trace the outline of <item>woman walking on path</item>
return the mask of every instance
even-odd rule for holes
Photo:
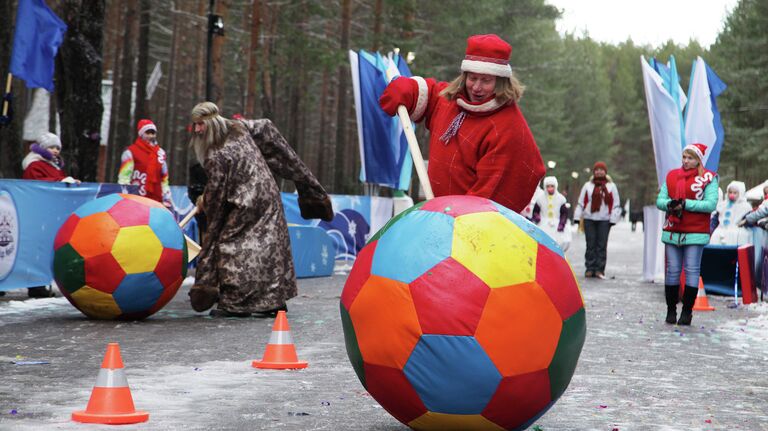
[[[603,161],[597,161],[593,167],[593,175],[587,183],[582,187],[574,215],[574,221],[583,220],[586,240],[585,264],[586,268],[585,277],[594,277],[605,280],[605,269],[607,258],[607,244],[611,226],[619,221],[621,217],[621,207],[618,189],[607,174],[607,166]]]
[[[667,308],[666,323],[690,326],[692,318],[692,310],[698,291],[701,258],[704,247],[709,243],[710,235],[709,230],[710,214],[716,209],[718,198],[718,178],[716,173],[705,169],[702,162],[707,149],[703,144],[696,143],[685,146],[682,155],[682,167],[669,171],[658,195],[656,204],[659,209],[666,212],[666,218],[663,229],[662,240],[665,244],[666,263],[665,286],[665,293]],[[683,307],[678,321],[676,307],[679,297],[680,274],[684,267],[686,283],[682,299]]]

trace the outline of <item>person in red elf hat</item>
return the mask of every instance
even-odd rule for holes
[[[665,244],[666,265],[665,282],[665,293],[667,308],[666,324],[691,325],[692,311],[698,291],[701,259],[704,247],[710,242],[710,215],[717,208],[718,196],[718,178],[717,174],[704,168],[704,164],[707,147],[699,142],[685,146],[682,155],[682,166],[669,172],[657,198],[656,204],[659,209],[666,212],[666,219],[663,227],[662,240]],[[684,304],[678,321],[675,308],[679,298],[680,275],[684,267],[685,273],[685,287],[682,300]]]
[[[435,196],[454,195],[472,195],[485,197],[517,212],[522,211],[530,201],[539,182],[544,175],[545,170],[539,150],[518,104],[524,89],[514,75],[509,63],[512,47],[495,34],[469,36],[467,43],[466,54],[461,64],[461,74],[451,82],[439,82],[431,78],[414,77],[410,78],[401,77],[391,81],[382,94],[379,101],[381,107],[388,115],[395,115],[399,105],[405,105],[413,121],[424,123],[431,133],[429,152],[428,174]]]
[[[583,222],[586,242],[585,261],[586,270],[585,277],[593,277],[605,280],[605,269],[607,258],[607,244],[611,226],[617,223],[621,217],[621,209],[619,193],[615,184],[607,174],[607,165],[601,161],[597,161],[593,167],[593,176],[584,185],[581,190],[574,213],[574,222],[579,221]]]
[[[138,135],[134,143],[125,150],[121,157],[121,164],[118,174],[118,183],[128,185],[139,185],[139,194],[163,203],[166,207],[171,208],[172,204],[169,183],[169,174],[166,159],[166,153],[157,143],[157,128],[151,120],[143,119],[138,122],[137,129]]]

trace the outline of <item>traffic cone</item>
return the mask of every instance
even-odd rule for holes
[[[134,405],[131,393],[123,370],[124,366],[121,358],[119,343],[108,343],[107,350],[85,411],[77,411],[72,413],[72,419],[77,422],[107,424],[130,424],[148,421],[149,413],[142,411],[136,411]]]
[[[273,325],[273,330],[262,360],[255,360],[251,363],[254,368],[269,369],[302,369],[308,366],[307,362],[298,360],[295,348],[293,344],[289,326],[285,311],[279,311]]]
[[[697,296],[693,308],[694,311],[714,311],[715,307],[710,306],[708,302],[702,278],[700,276]]]

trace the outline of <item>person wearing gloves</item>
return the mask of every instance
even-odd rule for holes
[[[206,217],[207,226],[198,260],[195,281],[189,292],[192,308],[199,312],[218,304],[210,313],[212,317],[274,317],[280,310],[287,310],[287,301],[298,294],[287,223],[278,184],[278,178],[294,181],[297,190],[299,210],[303,218],[330,221],[334,218],[332,202],[323,187],[270,120],[228,120],[221,115],[218,106],[211,102],[202,102],[192,109],[193,135],[190,144],[203,168],[207,179],[202,195],[197,199],[196,206]]]
[[[766,198],[760,205],[757,209],[744,215],[738,226],[746,226],[751,227],[756,226],[760,227],[764,229],[768,229],[768,220],[765,219],[768,218],[768,192]]]
[[[552,176],[544,177],[543,184],[545,190],[536,196],[533,212],[533,218],[540,228],[556,241],[562,250],[566,252],[569,247],[571,239],[571,232],[568,223],[568,211],[567,200],[558,190],[558,183],[556,177]]]
[[[430,132],[428,175],[435,196],[456,195],[473,195],[490,199],[518,213],[526,207],[545,171],[539,150],[518,104],[524,89],[514,76],[509,62],[512,49],[509,44],[494,34],[470,36],[467,41],[466,54],[461,64],[461,74],[451,82],[437,82],[434,78],[400,77],[390,82],[379,99],[380,106],[388,115],[395,115],[399,105],[404,105],[414,122],[423,122]]]
[[[57,135],[49,132],[44,132],[30,148],[30,151],[22,161],[23,174],[21,178],[31,180],[54,181],[59,181],[69,183],[80,183],[80,181],[68,176],[63,169],[64,164],[60,154],[62,147],[61,141]]]
[[[738,226],[738,222],[744,218],[744,216],[752,210],[752,206],[746,201],[746,186],[744,182],[738,181],[732,181],[727,188],[726,198],[718,202],[716,210],[713,216],[713,220],[711,224],[715,226],[710,239],[710,244],[719,245],[743,245],[751,242],[751,234],[747,229]]]
[[[663,227],[662,240],[665,244],[666,265],[665,282],[665,294],[667,309],[666,324],[691,325],[692,309],[697,295],[702,253],[710,238],[709,229],[710,215],[717,205],[718,193],[718,179],[717,174],[704,168],[702,161],[707,150],[705,145],[698,143],[686,145],[682,154],[682,167],[669,171],[658,195],[656,203],[658,209],[666,212],[666,217]],[[682,301],[684,305],[678,320],[676,306],[679,298],[680,274],[685,269],[685,286]]]
[[[584,276],[588,278],[593,277],[605,280],[605,269],[607,258],[607,244],[611,226],[620,220],[622,212],[618,190],[615,184],[607,174],[607,165],[601,161],[597,161],[593,167],[593,176],[582,187],[574,214],[574,222],[581,221],[583,223],[586,240],[585,265],[586,269]]]
[[[168,208],[172,208],[172,203],[169,182],[169,173],[166,161],[166,152],[158,145],[157,136],[157,128],[151,120],[143,119],[137,123],[137,139],[121,154],[121,164],[118,174],[118,184],[139,186],[139,195],[147,197],[160,202]]]

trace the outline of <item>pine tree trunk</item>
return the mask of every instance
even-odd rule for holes
[[[114,125],[115,129],[113,144],[115,148],[113,165],[120,166],[120,156],[125,148],[131,144],[135,136],[136,130],[131,120],[131,112],[134,75],[134,53],[133,40],[135,36],[136,6],[135,1],[125,0],[124,7],[123,23],[125,32],[122,39],[122,45],[120,55],[120,79],[115,81],[114,85],[118,86],[118,100],[113,99],[112,103],[117,105],[113,113],[115,117]]]
[[[105,0],[64,0],[62,19],[69,25],[57,61],[57,86],[56,90],[61,123],[62,141],[67,143],[63,149],[64,158],[69,162],[69,174],[85,181],[96,181],[99,144],[98,134],[100,130],[103,108],[101,97],[102,59],[102,47]]]
[[[264,42],[261,47],[262,59],[262,109],[264,118],[273,119],[274,115],[273,105],[274,101],[272,88],[271,63],[272,38],[274,37],[278,16],[278,5],[270,5],[265,3],[264,12],[265,33]]]
[[[0,125],[0,178],[17,178],[22,176],[21,163],[25,150],[22,143],[22,135],[23,111],[19,106],[22,99],[21,94],[24,88],[22,80],[14,79],[12,83],[12,102],[9,106],[11,117],[9,124]],[[15,13],[16,6],[14,1],[0,1],[0,46],[12,48]],[[7,75],[10,62],[10,55],[0,55],[0,97],[5,95]],[[2,99],[0,99],[0,109],[2,109]]]
[[[338,101],[336,138],[335,165],[334,180],[331,188],[337,193],[341,193],[345,192],[344,186],[349,174],[345,168],[349,151],[346,130],[346,126],[349,107],[347,89],[349,78],[349,71],[346,60],[338,66]],[[351,11],[351,0],[342,0],[340,39],[340,52],[346,54],[349,48],[350,23]]]
[[[136,80],[137,84],[135,116],[136,119],[148,118],[151,114],[148,111],[146,99],[146,91],[148,68],[149,44],[149,36],[151,21],[152,9],[150,0],[141,0],[139,11],[138,49],[137,76]]]
[[[383,0],[375,0],[374,11],[373,41],[371,49],[375,52],[380,49],[382,28],[382,20]]]
[[[117,124],[120,88],[118,84],[120,75],[120,60],[123,32],[117,30],[119,24],[122,20],[124,13],[124,3],[130,0],[113,0],[111,4],[111,8],[106,18],[105,33],[106,39],[104,47],[104,68],[107,72],[107,78],[112,80],[112,90],[110,107],[109,130],[107,140],[105,167],[105,182],[116,182],[121,150],[116,144],[117,132]]]
[[[250,48],[248,56],[249,60],[249,64],[247,84],[247,99],[245,105],[244,114],[246,118],[253,118],[257,110],[257,98],[258,66],[259,44],[261,33],[261,26],[262,14],[261,12],[262,4],[260,0],[253,0],[251,15],[250,42]]]
[[[328,177],[328,169],[327,154],[329,154],[328,148],[328,124],[329,118],[327,106],[330,106],[327,99],[329,98],[329,71],[325,70],[322,77],[321,92],[319,103],[320,118],[319,131],[319,148],[317,162],[317,175],[318,179],[322,184],[327,185],[330,181]]]

